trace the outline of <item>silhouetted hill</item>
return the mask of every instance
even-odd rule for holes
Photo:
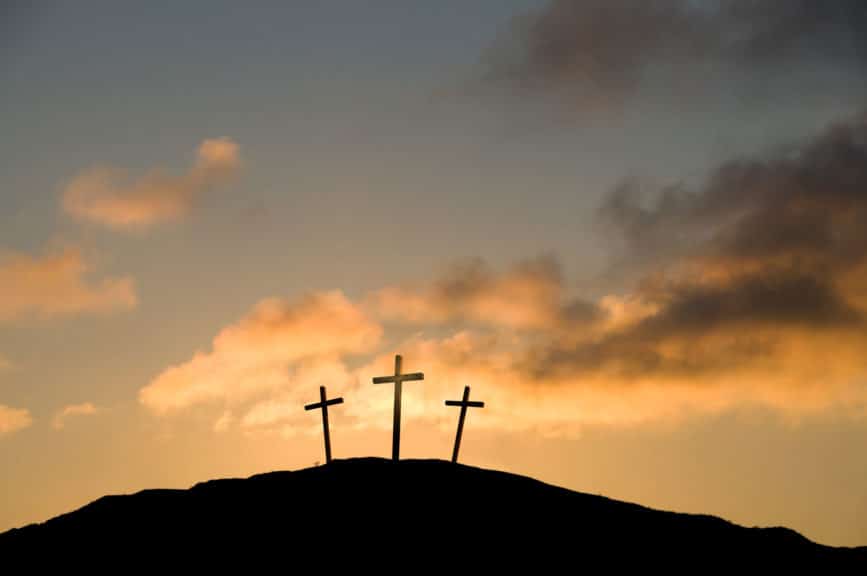
[[[247,559],[251,564],[274,561],[290,572],[317,564],[326,572],[343,563],[394,570],[393,562],[400,557],[402,570],[416,571],[436,565],[499,567],[556,567],[573,572],[595,567],[607,570],[628,566],[707,571],[718,568],[841,567],[867,567],[867,548],[850,549],[823,547],[786,528],[745,528],[711,516],[672,513],[563,489],[520,476],[433,460],[405,460],[396,464],[388,460],[368,458],[335,461],[329,465],[292,472],[274,472],[243,479],[212,480],[185,490],[147,490],[131,495],[104,497],[80,509],[42,523],[0,534],[0,559],[27,558],[33,567],[61,562],[93,567],[110,556],[128,561],[173,566],[177,561],[216,564]]]

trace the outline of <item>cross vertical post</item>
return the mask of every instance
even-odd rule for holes
[[[405,381],[424,380],[424,374],[420,372],[416,373],[402,374],[402,355],[395,355],[394,374],[389,376],[373,377],[373,384],[392,383],[395,385],[394,390],[394,407],[393,440],[392,458],[395,462],[399,460],[400,448],[401,413],[402,395],[402,383]]]
[[[395,461],[399,460],[400,444],[401,418],[402,392],[402,380],[396,379],[394,383],[395,387],[394,392],[393,423],[393,448],[392,459]],[[401,373],[402,365],[402,355],[395,355],[394,371],[395,377]]]
[[[470,391],[470,386],[465,386],[462,400],[458,401],[452,400],[445,400],[445,406],[460,406],[461,408],[455,442],[453,450],[452,460],[453,464],[457,462],[463,432],[464,424],[468,407],[473,407],[484,408],[484,402],[473,401],[469,401]]]
[[[341,404],[345,401],[342,397],[328,400],[325,386],[320,386],[320,402],[306,405],[304,407],[305,410],[322,409],[322,416],[324,440],[326,459],[326,464],[331,462],[331,447],[328,414],[328,405],[334,405]]]

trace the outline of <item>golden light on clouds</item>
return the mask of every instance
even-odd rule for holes
[[[534,329],[550,327],[559,321],[563,287],[558,266],[553,258],[547,257],[522,263],[503,274],[496,274],[480,259],[469,260],[456,264],[438,281],[426,286],[394,286],[383,288],[372,295],[369,300],[378,312],[385,317],[422,325],[442,324],[459,321],[508,327]]]
[[[294,303],[274,299],[262,300],[244,319],[224,329],[214,338],[211,351],[197,353],[187,362],[166,369],[138,394],[141,403],[158,413],[167,413],[200,404],[219,402],[231,406],[243,403],[264,394],[275,394],[285,387],[288,378],[287,369],[342,354],[357,354],[372,350],[378,343],[382,329],[338,291],[307,295]]]
[[[298,409],[321,384],[348,398],[334,417],[344,428],[388,428],[391,424],[391,398],[369,383],[371,375],[386,371],[395,352],[426,373],[425,384],[405,393],[405,417],[442,426],[451,426],[451,416],[441,408],[442,400],[469,384],[490,408],[474,416],[474,426],[507,431],[531,430],[543,434],[575,435],[588,426],[632,426],[646,423],[675,422],[692,417],[748,407],[766,409],[794,419],[838,409],[858,417],[867,416],[867,388],[863,383],[867,339],[845,321],[817,330],[797,324],[766,322],[740,316],[744,287],[726,280],[707,288],[708,276],[699,274],[704,292],[697,295],[664,284],[625,295],[608,295],[593,304],[565,299],[555,261],[546,258],[544,267],[537,261],[520,263],[510,270],[468,276],[460,290],[443,290],[443,286],[454,279],[454,268],[428,286],[386,287],[352,302],[339,292],[313,294],[296,301],[266,300],[237,324],[227,327],[214,339],[213,352],[197,354],[184,364],[167,369],[140,392],[141,403],[158,413],[178,412],[203,404],[214,408],[214,428],[222,431],[235,424],[246,433],[275,432],[285,435],[316,431],[316,425]],[[515,308],[542,311],[521,317],[533,322],[515,322],[515,315],[479,314],[475,303],[488,297],[486,287],[517,283],[521,288],[510,293]],[[679,308],[691,299],[726,298],[733,289],[733,301],[725,305],[732,318],[716,318],[712,313],[695,320]],[[417,332],[397,338],[385,328],[400,324]],[[748,294],[763,303],[762,289],[747,285]],[[415,302],[412,314],[403,315],[407,298]]]
[[[29,411],[25,409],[18,409],[0,404],[0,437],[29,427],[32,423],[32,418]]]
[[[240,166],[239,146],[229,138],[205,139],[198,147],[196,159],[186,174],[175,176],[156,168],[136,179],[130,179],[124,171],[115,167],[95,166],[81,172],[65,185],[62,196],[62,204],[65,211],[76,218],[100,224],[116,230],[140,230],[161,222],[178,218],[186,214],[198,196],[211,188],[225,183],[236,174]]]
[[[57,412],[52,420],[52,427],[56,430],[60,430],[64,428],[69,418],[96,415],[100,409],[90,402],[85,402],[79,404],[69,405],[65,406]]]
[[[0,320],[8,320],[28,314],[44,317],[49,317],[89,312],[113,312],[135,308],[138,301],[133,281],[130,277],[107,278],[91,282],[88,276],[89,266],[78,249],[68,248],[62,251],[39,258],[25,254],[9,252],[0,255]]]
[[[867,182],[867,116],[835,124],[795,150],[722,163],[698,190],[672,188],[661,191],[654,204],[645,202],[631,183],[619,187],[606,199],[599,216],[622,241],[640,279],[632,287],[589,302],[569,295],[556,259],[543,256],[498,272],[479,259],[460,262],[432,280],[381,287],[352,301],[340,292],[315,293],[295,301],[265,300],[247,316],[215,337],[212,351],[196,353],[188,362],[167,369],[139,392],[142,404],[161,414],[211,404],[217,430],[236,425],[247,432],[270,431],[291,434],[311,427],[297,409],[320,384],[352,399],[334,417],[350,427],[389,427],[389,398],[368,385],[370,374],[382,372],[396,351],[426,372],[425,384],[406,398],[406,417],[436,421],[448,417],[438,404],[464,385],[472,385],[491,407],[475,418],[481,426],[510,431],[532,429],[547,434],[575,434],[586,426],[628,426],[649,422],[671,422],[692,416],[750,407],[771,410],[792,419],[836,410],[857,418],[867,416],[867,313],[864,302],[867,206],[859,183]]]

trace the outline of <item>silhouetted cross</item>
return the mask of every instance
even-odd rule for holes
[[[322,409],[322,417],[324,436],[326,459],[326,463],[331,463],[331,448],[328,415],[328,406],[333,405],[341,404],[345,401],[342,397],[328,400],[326,396],[326,390],[325,386],[320,386],[320,402],[303,406],[306,411],[317,409]]]
[[[402,383],[405,381],[424,380],[424,373],[419,373],[401,374],[402,364],[402,357],[396,354],[395,361],[394,375],[390,376],[373,377],[373,384],[390,383],[394,383],[394,411],[393,434],[393,452],[392,457],[394,461],[399,461],[400,443],[401,403],[402,387]]]
[[[452,462],[457,462],[464,424],[468,407],[473,407],[484,408],[484,402],[476,401],[469,401],[470,390],[470,386],[465,386],[462,400],[458,401],[454,400],[445,400],[445,406],[460,406],[461,408],[455,442],[453,451]]]

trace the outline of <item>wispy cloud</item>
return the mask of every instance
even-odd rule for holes
[[[742,2],[675,0],[660,2],[637,2],[629,0],[552,0],[543,7],[517,17],[503,42],[495,47],[489,74],[496,81],[504,81],[521,93],[532,92],[562,96],[572,109],[619,108],[663,74],[674,74],[664,83],[671,96],[681,96],[727,71],[759,75],[766,80],[775,74],[802,70],[815,66],[833,67],[860,74],[867,70],[867,43],[860,32],[867,23],[861,0],[818,3],[807,0],[767,0],[760,2]]]
[[[230,410],[225,410],[215,422],[214,421],[213,430],[216,432],[225,432],[231,426],[234,421],[234,416]]]
[[[553,257],[547,256],[522,262],[502,273],[495,272],[481,259],[470,259],[453,265],[438,279],[429,284],[389,286],[374,293],[367,301],[380,316],[421,325],[434,325],[460,322],[481,325],[508,327],[522,329],[551,329],[564,324],[589,321],[593,315],[593,305],[567,298],[559,265]]]
[[[200,194],[213,187],[225,183],[236,174],[240,165],[239,146],[229,138],[205,139],[199,146],[195,161],[186,174],[175,176],[168,174],[157,168],[136,179],[129,179],[123,170],[113,167],[95,166],[80,173],[65,185],[62,196],[62,204],[67,213],[77,218],[93,222],[118,230],[141,230],[158,223],[178,218],[186,214]]]
[[[98,413],[100,409],[90,402],[80,403],[81,404],[67,405],[57,412],[52,420],[52,427],[56,430],[60,430],[64,428],[68,419],[71,417],[90,416]]]
[[[95,281],[88,280],[88,266],[78,249],[67,248],[63,251],[38,258],[26,254],[11,252],[0,253],[0,320],[7,320],[28,314],[46,317],[75,314],[85,312],[111,312],[136,308],[137,298],[133,280],[127,277],[117,278],[106,278]]]
[[[0,404],[0,437],[10,434],[28,427],[32,424],[32,418],[29,411],[25,409],[19,409],[13,408]]]

